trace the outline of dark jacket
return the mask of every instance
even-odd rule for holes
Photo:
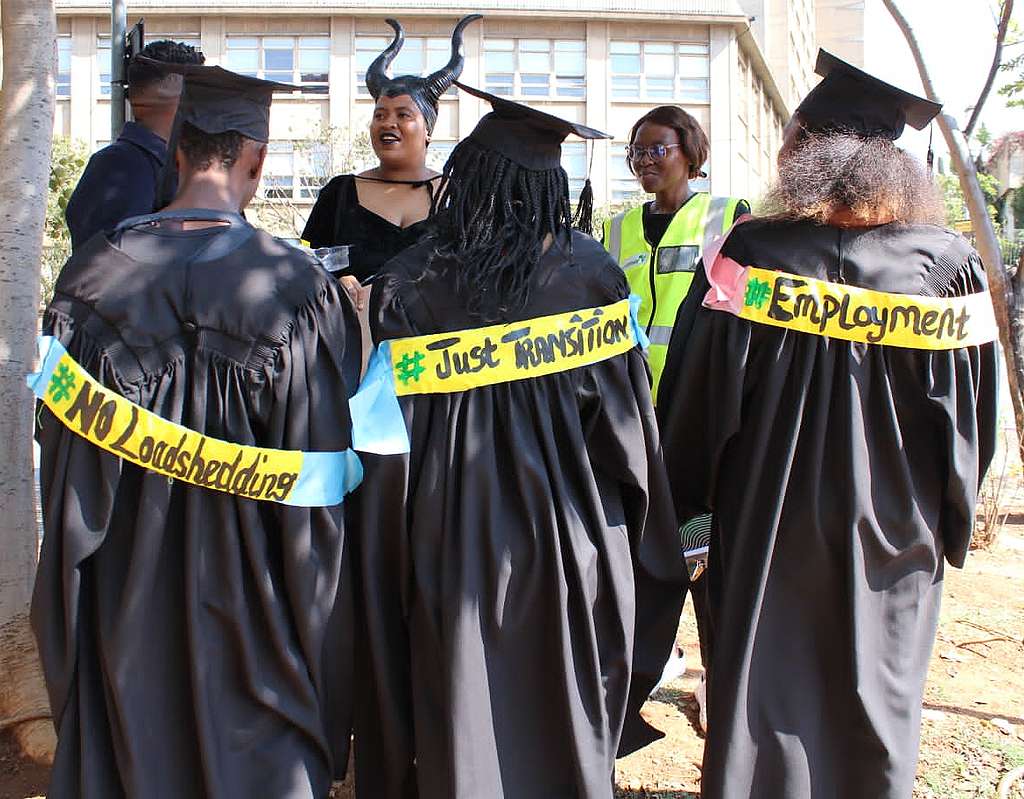
[[[167,144],[162,138],[136,122],[127,122],[117,141],[98,151],[90,159],[68,203],[65,216],[72,240],[72,249],[76,250],[97,232],[111,229],[124,219],[154,211],[160,179],[167,157]]]

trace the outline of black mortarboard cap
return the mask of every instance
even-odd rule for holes
[[[269,119],[273,92],[290,92],[298,88],[293,85],[264,80],[235,73],[217,66],[166,63],[140,56],[138,60],[154,65],[158,65],[167,71],[182,74],[184,81],[177,117],[210,135],[233,131],[259,142],[267,142],[269,138]]]
[[[941,111],[941,105],[917,96],[882,81],[820,48],[814,71],[824,79],[804,98],[796,110],[805,129],[811,132],[846,130],[868,137],[878,137],[894,140],[900,137],[907,123],[920,131]]]
[[[458,87],[470,94],[488,101],[494,109],[482,118],[467,138],[485,148],[501,154],[520,166],[532,170],[546,170],[560,167],[561,143],[570,133],[585,139],[612,139],[610,135],[578,123],[571,122],[535,109],[456,82]]]

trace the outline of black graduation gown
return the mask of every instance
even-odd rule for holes
[[[44,538],[31,609],[59,741],[48,796],[87,799],[212,797],[324,797],[346,764],[350,727],[350,598],[341,507],[305,508],[251,500],[174,481],[124,462],[73,433],[43,407],[39,419]],[[346,339],[357,329],[353,311],[328,274],[309,257],[236,219],[241,228],[230,248],[213,243],[225,230],[151,234],[147,261],[135,260],[98,235],[67,262],[43,325],[96,380],[163,417],[214,437],[271,448],[332,451],[350,446],[346,380],[358,375],[359,353],[346,352]],[[211,259],[187,263],[189,256],[219,250]]]
[[[639,708],[654,685],[669,654],[677,628],[685,583],[675,521],[662,466],[645,357],[636,349],[601,363],[552,375],[454,393],[401,397],[411,440],[410,456],[367,459],[366,484],[358,496],[362,631],[357,659],[356,788],[359,797],[445,799],[611,799],[615,754],[621,743],[633,747],[660,736],[639,719]],[[394,258],[374,284],[370,313],[376,341],[478,327],[456,295],[450,271],[426,264],[434,243],[429,239]],[[544,255],[528,306],[511,321],[608,304],[628,296],[623,273],[595,240],[574,233],[570,255],[567,240]]]
[[[729,313],[700,307],[709,285],[702,266],[678,320],[660,390],[658,409],[672,490],[682,519],[713,510],[716,523],[710,570],[715,642],[708,694],[709,722],[702,788],[704,799],[759,797],[786,799],[910,799],[915,774],[923,687],[939,611],[944,559],[959,567],[966,557],[979,484],[993,452],[996,428],[996,345],[936,352],[847,342],[748,322]],[[981,260],[962,238],[934,226],[892,224],[866,230],[847,230],[804,223],[753,221],[735,228],[721,252],[739,263],[891,292],[930,296],[960,295],[985,289]]]

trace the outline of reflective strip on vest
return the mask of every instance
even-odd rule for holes
[[[648,334],[649,340],[652,345],[668,346],[670,342],[673,329],[671,326],[659,325],[652,325]]]
[[[616,259],[626,276],[632,293],[640,297],[639,323],[645,327],[651,340],[648,354],[652,372],[655,397],[660,380],[665,354],[668,345],[679,308],[690,288],[697,262],[706,247],[730,228],[740,199],[727,197],[711,197],[705,193],[698,193],[677,211],[655,250],[643,235],[643,206],[617,214],[605,223],[604,242],[607,250]]]

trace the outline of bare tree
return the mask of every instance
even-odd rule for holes
[[[12,729],[26,753],[44,759],[52,754],[53,734],[48,718],[48,708],[27,614],[38,549],[31,442],[34,404],[24,378],[34,365],[38,309],[39,285],[53,126],[56,31],[53,0],[0,0],[3,54],[2,90],[0,94],[0,150],[3,154],[3,168],[0,172],[0,409],[0,536],[0,675],[0,727]]]
[[[944,113],[937,116],[937,122],[946,142],[955,171],[958,177],[975,234],[976,246],[984,262],[1001,343],[1006,361],[1009,385],[1022,459],[1024,459],[1024,398],[1020,392],[1024,383],[1024,355],[1016,345],[1018,338],[1014,333],[1014,318],[1010,311],[1011,292],[999,243],[964,135],[960,132],[956,119]],[[912,27],[893,0],[882,1],[903,33],[916,63],[927,97],[938,102],[938,97]],[[1001,51],[1002,41],[1006,36],[1007,26],[1001,23],[997,35],[997,53]],[[1004,0],[1002,18],[1007,20],[1012,12],[1013,0]],[[987,85],[973,111],[976,116],[988,95]]]
[[[972,114],[964,130],[964,138],[969,140],[993,85],[997,74],[1001,66],[1003,49],[1010,23],[1011,16],[1015,0],[1004,0],[999,21],[997,27],[996,41],[993,59],[986,81],[979,96],[978,100],[973,109]]]

